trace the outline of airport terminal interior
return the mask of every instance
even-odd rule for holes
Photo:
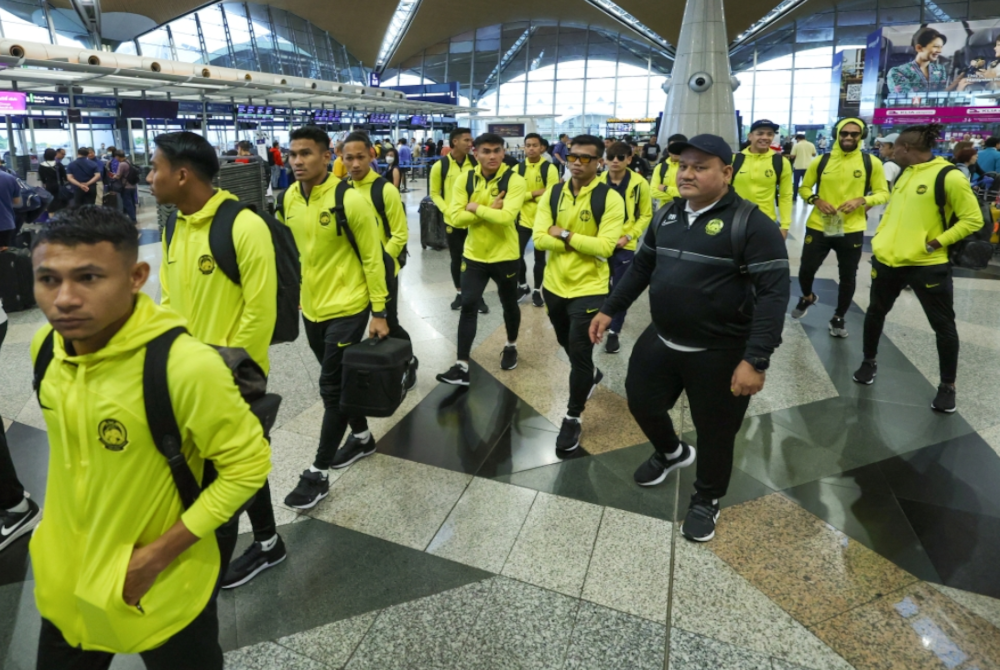
[[[508,154],[524,160],[525,135],[536,132],[554,147],[562,134],[633,140],[665,159],[668,135],[717,132],[738,151],[760,118],[775,130],[773,145],[811,143],[818,157],[833,152],[840,118],[863,119],[869,135],[858,140],[872,155],[911,123],[942,123],[938,155],[959,161],[974,149],[983,164],[1000,130],[1000,6],[987,0],[775,0],[659,2],[423,0],[384,2],[139,3],[134,0],[0,0],[1,141],[6,165],[32,187],[45,150],[118,147],[146,174],[156,134],[192,129],[225,155],[246,140],[258,182],[231,186],[265,209],[290,182],[287,170],[272,184],[267,148],[288,152],[291,129],[318,124],[336,141],[361,128],[379,141],[415,140],[401,197],[409,227],[408,260],[400,275],[397,309],[419,362],[416,383],[390,418],[368,418],[376,453],[329,473],[329,495],[307,510],[284,504],[315,454],[324,419],[317,360],[306,339],[271,346],[267,388],[283,399],[270,439],[273,510],[288,559],[218,596],[219,639],[227,670],[559,670],[1000,670],[1000,257],[979,268],[952,267],[955,322],[960,341],[955,413],[931,410],[940,379],[936,337],[915,291],[903,291],[885,320],[874,385],[855,383],[873,279],[873,242],[881,208],[868,212],[854,297],[842,318],[848,337],[830,336],[841,273],[832,253],[815,274],[815,305],[796,319],[799,271],[813,206],[800,196],[793,202],[786,243],[792,285],[779,345],[736,436],[731,480],[712,540],[693,542],[682,533],[697,467],[677,468],[657,486],[638,486],[632,475],[654,450],[630,411],[625,382],[636,341],[653,320],[647,291],[630,308],[617,354],[595,345],[592,359],[603,375],[584,411],[579,449],[563,453],[554,448],[568,407],[571,364],[543,308],[523,299],[516,369],[500,367],[507,336],[496,284],[489,282],[471,354],[467,388],[435,380],[456,362],[459,318],[449,250],[427,245],[421,212],[434,162],[448,158],[419,148],[464,127],[506,138]],[[0,414],[17,475],[44,517],[50,442],[34,389],[30,341],[47,320],[39,308],[10,309],[0,349]],[[41,623],[27,534],[0,550],[0,669],[34,669]],[[137,190],[139,257],[153,269],[142,291],[158,303],[164,214],[143,179]],[[683,96],[700,95],[690,63],[717,52],[730,58],[705,60],[740,79],[736,91],[720,75],[708,84],[724,91],[722,107],[677,109]],[[991,170],[970,170],[973,191],[987,215],[997,217],[1000,159]],[[686,394],[669,413],[680,439],[700,443]],[[916,36],[926,23],[943,37],[929,67]],[[116,655],[112,670],[146,668],[139,654]],[[250,522],[242,515],[236,557],[253,542]],[[529,285],[536,257],[525,253]]]

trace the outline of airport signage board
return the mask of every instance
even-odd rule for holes
[[[21,92],[0,91],[0,113],[9,114],[13,112],[22,112],[26,111],[26,94]]]
[[[61,94],[39,93],[27,93],[27,105],[32,106],[57,107],[69,107],[70,101],[68,95]]]
[[[875,109],[873,123],[879,125],[906,125],[935,123],[948,124],[971,123],[1000,123],[1000,107],[894,107]]]

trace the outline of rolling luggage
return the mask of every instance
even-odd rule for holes
[[[102,199],[102,205],[104,206],[122,213],[124,212],[124,207],[122,199],[122,194],[118,192],[106,192]]]
[[[419,204],[419,214],[421,229],[421,245],[423,249],[443,250],[447,248],[446,230],[443,215],[434,203],[430,196],[426,196]]]
[[[33,293],[33,273],[30,252],[24,249],[8,249],[0,252],[0,298],[3,302],[4,310],[8,312],[16,312],[32,308],[36,305]]]
[[[412,355],[412,347],[410,341],[393,338],[379,339],[372,338],[347,348],[343,354],[342,392],[339,410],[349,416],[389,417],[397,410],[406,395],[405,378]]]

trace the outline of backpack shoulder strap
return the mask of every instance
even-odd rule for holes
[[[659,176],[661,183],[666,175],[668,168],[668,159],[665,159],[660,162],[659,169]]]
[[[42,343],[35,360],[33,372],[33,387],[40,406],[41,406],[40,391],[42,381],[50,364],[54,357],[54,329],[50,329]]]
[[[527,168],[526,161],[523,161],[518,164],[517,169],[518,174],[523,177],[525,176]]]
[[[947,197],[945,186],[945,181],[948,173],[958,169],[953,165],[945,165],[937,174],[935,180],[934,195],[937,208],[945,229],[949,229],[954,222],[947,219],[945,210]]]
[[[815,193],[818,195],[820,191],[820,187],[822,175],[830,160],[832,155],[830,152],[822,156],[817,167],[816,181],[815,186]]]
[[[170,349],[178,337],[186,332],[184,328],[180,327],[169,330],[147,343],[143,373],[143,392],[147,423],[157,449],[166,459],[185,509],[190,508],[201,493],[201,489],[181,452],[182,438],[170,398],[167,370]]]
[[[477,167],[478,166],[478,162],[473,155],[469,154],[467,157],[470,161],[473,168]]]
[[[176,210],[170,213],[165,223],[165,238],[167,251],[169,249],[176,227],[178,213]]]
[[[213,219],[209,232],[209,247],[218,267],[234,284],[241,285],[241,275],[237,260],[234,238],[234,227],[235,221],[239,214],[246,206],[236,200],[227,200],[220,205]]]
[[[551,163],[547,161],[543,160],[541,166],[540,166],[542,182],[543,182],[543,188],[547,188],[547,177]]]
[[[871,190],[871,186],[873,167],[872,159],[869,153],[862,153],[863,162],[866,175],[864,195],[867,195]]]
[[[287,189],[284,189],[277,194],[276,201],[275,214],[280,215],[283,220],[284,216],[284,202]]]
[[[446,177],[453,159],[449,155],[445,155],[439,162],[440,166],[441,186],[441,192],[442,198],[445,194],[445,189]]]
[[[745,262],[745,253],[747,238],[747,228],[748,220],[753,210],[757,208],[757,205],[747,200],[741,200],[734,217],[731,233],[731,238],[733,257],[734,262],[741,275],[746,275],[750,273]]]
[[[550,193],[549,204],[551,212],[553,224],[557,226],[558,209],[562,191],[565,185],[565,182],[560,182],[555,185]]]
[[[475,177],[476,175],[474,169],[468,173],[466,186],[466,190],[469,198],[471,198],[475,190]]]
[[[338,236],[344,235],[353,249],[359,261],[363,263],[362,256],[355,237],[347,219],[345,206],[344,202],[347,191],[353,187],[346,179],[337,184],[335,191],[334,206],[332,212],[335,218],[337,233]]]
[[[387,215],[384,194],[385,187],[388,182],[383,177],[379,177],[372,183],[371,192],[372,202],[382,221],[385,234],[387,238],[391,237],[391,230]]]
[[[591,208],[595,223],[599,229],[606,207],[606,201],[610,188],[606,183],[602,182],[597,185],[591,192],[590,202]]]
[[[735,181],[737,175],[744,164],[745,163],[746,155],[741,152],[734,153],[732,164],[733,170],[733,181]]]
[[[498,183],[498,190],[501,192],[506,192],[508,189],[510,180],[515,170],[507,170],[501,177]]]
[[[776,180],[776,185],[780,185],[780,182],[783,170],[783,155],[779,152],[775,152],[772,156],[772,165]]]

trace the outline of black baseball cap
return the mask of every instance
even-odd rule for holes
[[[779,125],[767,119],[761,119],[756,121],[752,124],[750,128],[750,132],[754,132],[756,130],[760,128],[768,128],[775,132],[778,132],[780,127]]]
[[[685,149],[693,148],[708,154],[719,158],[727,165],[731,164],[733,157],[733,151],[729,144],[721,137],[709,134],[703,134],[692,137],[689,141],[676,142],[669,145],[668,152],[675,155],[681,154]]]

